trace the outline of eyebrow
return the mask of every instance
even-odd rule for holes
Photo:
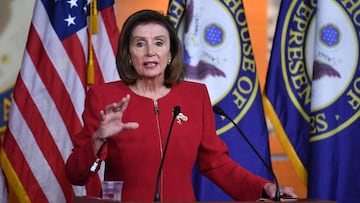
[[[146,39],[146,37],[142,36],[132,36],[131,40],[132,39]],[[154,39],[160,39],[158,38],[164,39],[162,38],[166,39],[166,36],[164,35],[157,35],[159,36],[155,36]]]

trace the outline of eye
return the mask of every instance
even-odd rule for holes
[[[142,47],[146,44],[142,41],[137,41],[139,42],[136,42],[135,46],[138,47]]]
[[[157,41],[156,40],[155,45],[160,47],[161,46],[164,44],[162,41]]]

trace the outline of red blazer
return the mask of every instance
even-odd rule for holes
[[[269,181],[254,175],[240,166],[228,156],[228,151],[226,145],[216,134],[214,115],[206,86],[198,83],[184,81],[180,85],[173,87],[169,93],[158,100],[158,114],[155,113],[153,100],[138,95],[133,92],[121,80],[92,88],[88,90],[83,116],[84,128],[75,138],[75,144],[74,151],[67,160],[66,169],[67,175],[72,184],[84,185],[94,173],[89,171],[91,166],[97,158],[92,149],[92,136],[99,124],[99,113],[108,104],[119,101],[128,93],[131,97],[128,107],[123,116],[123,122],[135,121],[139,123],[139,128],[122,132],[108,140],[98,157],[105,162],[105,180],[124,180],[122,201],[153,201],[155,189],[155,184],[163,150],[172,120],[172,111],[175,106],[181,106],[181,113],[187,116],[188,120],[174,123],[163,168],[163,173],[160,183],[161,201],[196,201],[192,185],[192,170],[196,159],[201,172],[219,186],[228,194],[236,200],[255,200],[261,197],[263,186]]]

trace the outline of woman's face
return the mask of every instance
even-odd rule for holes
[[[139,25],[133,30],[130,40],[130,44],[129,48],[132,64],[135,69],[142,79],[164,78],[164,72],[171,57],[170,48],[170,39],[169,34],[166,28],[158,24],[154,23],[148,23]]]

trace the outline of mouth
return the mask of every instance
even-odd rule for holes
[[[146,67],[153,68],[151,67],[155,67],[159,64],[156,62],[145,62],[144,65]]]

